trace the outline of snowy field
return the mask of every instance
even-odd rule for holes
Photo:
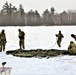
[[[35,49],[39,48],[44,49],[60,49],[63,50],[61,49],[65,50],[63,49],[67,50],[67,48],[71,40],[75,42],[75,40],[69,35],[74,34],[76,34],[76,27],[74,26],[69,26],[71,27],[67,26],[61,26],[63,27],[57,26],[59,27],[55,26],[46,26],[48,27],[44,26],[39,26],[35,27],[37,26],[33,27],[27,26],[25,27],[0,27],[0,31],[3,29],[5,29],[5,31],[7,39],[6,50],[17,49],[19,48],[19,43],[18,34],[18,30],[19,28],[24,31],[26,35],[25,36],[25,45],[26,49],[29,49],[27,50],[31,49]],[[55,35],[56,33],[57,35],[59,30],[61,30],[61,31],[64,36],[64,39],[63,37],[61,45],[63,47],[60,48],[58,47],[56,43],[55,45],[57,39]]]
[[[14,57],[11,55],[6,55],[5,52],[1,52],[3,53],[0,53],[0,65],[1,63],[1,62],[5,61],[8,63],[4,66],[11,67],[12,67],[11,75],[76,75],[76,56],[67,56],[69,55],[65,56],[61,56],[49,58],[50,59],[44,58],[41,59],[37,58],[26,58]]]
[[[61,26],[63,27],[57,26],[59,27],[54,26],[50,27],[52,26],[45,27],[47,26],[30,27],[26,27],[28,26],[24,27],[0,27],[0,32],[3,29],[5,29],[5,31],[7,39],[6,51],[8,50],[12,50],[17,49],[19,48],[18,41],[19,43],[18,34],[18,30],[19,28],[23,30],[24,31],[26,35],[25,36],[25,47],[27,50],[32,49],[38,49],[36,48],[45,49],[54,49],[67,50],[67,48],[71,40],[75,42],[76,43],[74,39],[69,36],[73,33],[76,34],[76,27],[74,26]],[[5,61],[8,63],[4,66],[12,67],[11,75],[34,75],[32,74],[39,75],[37,74],[42,75],[55,75],[53,74],[58,75],[76,75],[76,56],[68,56],[70,55],[61,56],[53,57],[48,59],[46,58],[25,58],[15,57],[11,55],[6,55],[6,53],[4,52],[0,52],[0,66],[3,61]],[[58,34],[58,31],[61,30],[63,35],[64,35],[64,37],[62,41],[61,48],[58,47],[56,43],[56,39],[55,34]]]

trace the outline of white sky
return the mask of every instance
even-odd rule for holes
[[[0,9],[2,9],[2,7],[6,1],[8,1],[8,2],[13,4],[11,5],[15,5],[17,7],[20,5],[18,4],[22,4],[25,10],[25,12],[27,12],[32,9],[34,10],[38,10],[39,13],[41,13],[46,9],[50,10],[51,7],[54,7],[56,11],[57,12],[61,12],[65,10],[65,11],[70,9],[75,10],[76,8],[76,0],[4,0],[0,0]]]

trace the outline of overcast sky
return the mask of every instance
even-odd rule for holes
[[[19,5],[20,4],[22,4],[24,8],[25,12],[27,12],[32,9],[33,10],[38,10],[38,12],[42,14],[42,12],[46,9],[50,10],[51,7],[54,7],[56,12],[61,12],[65,10],[65,11],[70,9],[75,10],[76,8],[76,0],[4,0],[0,0],[0,9],[2,9],[2,7],[6,1],[8,1],[8,3],[12,3],[13,6],[14,4],[17,8]]]

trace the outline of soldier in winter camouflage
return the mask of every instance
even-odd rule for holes
[[[68,50],[70,54],[75,54],[76,52],[76,44],[72,41],[71,40],[69,47],[68,45]]]
[[[22,31],[20,30],[22,29],[18,29],[19,33],[18,38],[19,36],[19,43],[20,49],[25,49],[24,41],[25,37],[25,33]]]
[[[2,48],[1,39],[1,32],[0,34],[0,52],[2,52]]]
[[[7,42],[6,39],[6,37],[5,30],[2,30],[1,33],[1,38],[0,36],[1,40],[1,50],[5,51],[5,47]]]
[[[56,34],[57,39],[58,37],[57,42],[58,46],[61,47],[61,42],[63,37],[64,38],[63,34],[61,32],[60,30],[58,34]]]

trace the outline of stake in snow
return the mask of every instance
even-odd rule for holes
[[[11,69],[11,67],[4,67],[6,63],[7,62],[2,62],[2,67],[0,67],[0,75],[10,75]]]

